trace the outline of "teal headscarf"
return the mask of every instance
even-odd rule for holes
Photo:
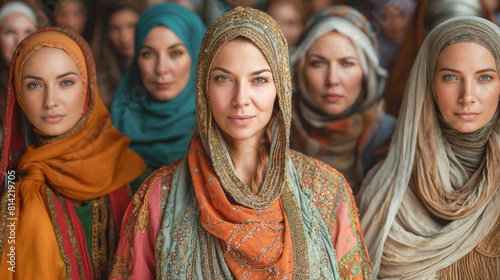
[[[195,121],[195,74],[198,55],[206,29],[200,18],[194,13],[188,9],[173,3],[163,3],[149,8],[142,16],[137,24],[135,36],[135,56],[132,64],[121,81],[115,93],[111,108],[112,124],[131,139],[131,148],[144,158],[148,166],[155,169],[184,156]],[[142,78],[137,65],[137,57],[139,50],[150,31],[155,27],[160,25],[165,26],[176,34],[185,44],[191,58],[191,71],[187,86],[178,96],[171,100],[165,101],[158,101],[151,97],[143,85]]]

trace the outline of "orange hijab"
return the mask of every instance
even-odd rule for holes
[[[15,185],[13,192],[15,196],[14,212],[10,212],[2,197],[1,220],[15,223],[15,244],[6,243],[5,235],[0,237],[0,248],[3,252],[0,268],[0,279],[66,279],[66,267],[60,252],[57,236],[47,201],[47,191],[48,187],[74,201],[84,201],[104,196],[122,187],[137,178],[146,168],[144,161],[134,152],[128,148],[130,142],[128,138],[115,129],[111,123],[110,115],[99,97],[96,84],[95,69],[90,49],[87,44],[79,35],[58,28],[50,28],[33,33],[21,43],[15,53],[9,79],[7,119],[16,111],[12,106],[25,110],[20,84],[23,66],[32,53],[43,47],[61,48],[74,60],[81,72],[85,88],[82,116],[75,126],[62,135],[51,137],[40,135],[36,128],[38,143],[30,145],[20,159],[17,171],[21,178]],[[9,137],[4,142],[3,161],[11,143],[9,130],[18,125],[8,120],[4,129]],[[9,271],[8,257],[12,244],[15,248],[16,261],[15,274]],[[7,168],[2,161],[2,172]],[[17,103],[12,98],[15,94]]]

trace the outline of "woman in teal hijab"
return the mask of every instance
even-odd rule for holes
[[[112,124],[131,139],[131,148],[143,157],[150,169],[155,169],[183,157],[186,150],[195,120],[195,73],[198,54],[206,29],[199,17],[188,9],[173,3],[163,3],[150,8],[143,14],[136,27],[135,40],[135,55],[132,64],[121,81],[115,93],[111,108]]]

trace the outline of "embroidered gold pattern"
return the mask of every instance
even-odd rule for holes
[[[102,279],[106,277],[107,263],[107,239],[106,237],[109,214],[106,203],[106,197],[101,197],[88,201],[91,205],[92,213],[92,235],[91,237],[92,255],[94,262],[94,274],[96,279]]]
[[[163,177],[167,177],[175,168],[176,164],[170,164],[159,169],[152,174],[146,179],[132,199],[132,209],[130,215],[129,214],[124,222],[123,232],[119,238],[124,239],[129,243],[129,252],[127,252],[115,257],[110,274],[114,278],[130,279],[130,275],[134,269],[135,258],[134,245],[134,229],[139,228],[143,229],[145,223],[147,227],[147,221],[142,221],[140,227],[138,227],[138,218],[140,214],[141,208],[146,207],[147,212],[147,200],[145,201],[146,194],[150,195],[149,192],[155,182]]]
[[[48,205],[53,226],[57,240],[59,251],[64,262],[66,266],[66,278],[71,280],[72,269],[71,264],[69,258],[66,253],[63,243],[61,231],[57,222],[57,212],[54,203],[53,198],[53,194],[55,194],[63,210],[65,221],[68,228],[68,234],[70,237],[70,241],[75,250],[75,253],[79,267],[77,268],[79,272],[81,279],[84,279],[82,267],[83,267],[80,256],[78,247],[76,243],[76,239],[74,235],[72,230],[72,226],[70,221],[66,214],[67,213],[66,208],[64,204],[64,199],[56,192],[53,192],[50,187],[46,186],[46,192]]]

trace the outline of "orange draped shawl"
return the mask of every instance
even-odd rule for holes
[[[42,47],[53,47],[65,50],[73,59],[81,71],[86,89],[82,119],[72,129],[45,145],[30,145],[20,159],[18,170],[21,178],[9,192],[13,191],[15,195],[14,211],[6,211],[7,205],[2,205],[2,224],[6,222],[15,224],[14,230],[15,244],[6,244],[6,235],[1,236],[0,247],[3,251],[0,272],[0,279],[66,279],[66,265],[60,253],[60,241],[55,231],[48,203],[47,185],[64,196],[74,201],[84,201],[104,196],[122,187],[136,178],[145,170],[145,163],[136,153],[129,149],[129,139],[114,128],[111,123],[110,115],[100,99],[97,91],[93,61],[90,50],[82,38],[77,35],[57,29],[48,29],[39,31],[25,39],[18,48],[14,57],[10,78],[9,99],[17,91],[18,102],[24,110],[22,96],[17,82],[22,71],[22,66],[33,52]],[[14,274],[8,270],[7,255],[11,250],[14,245],[16,265]],[[9,100],[10,106],[16,106],[13,100]],[[4,147],[5,154],[9,147]]]

